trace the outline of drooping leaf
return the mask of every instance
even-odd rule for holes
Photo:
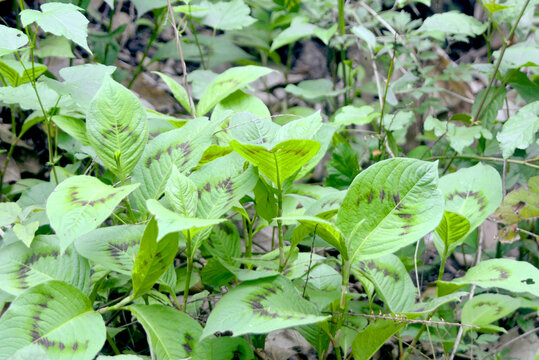
[[[182,214],[186,217],[194,217],[197,212],[197,208],[198,196],[196,184],[179,171],[174,164],[171,173],[165,188],[165,195],[176,211]]]
[[[150,290],[159,278],[163,275],[174,259],[178,250],[179,234],[176,232],[164,235],[158,242],[158,228],[156,219],[152,218],[145,228],[140,244],[140,247],[135,260],[132,272],[133,292],[134,299]]]
[[[315,306],[301,297],[296,289],[288,279],[280,275],[279,276],[244,282],[223,296],[211,313],[202,334],[201,339],[205,338],[213,334],[217,331],[223,332],[230,331],[234,337],[250,333],[264,333],[295,326],[317,323],[329,317],[319,315]]]
[[[60,280],[70,284],[87,294],[89,290],[90,267],[88,261],[80,256],[71,247],[62,255],[55,235],[38,235],[28,247],[20,242],[16,242],[3,247],[0,253],[0,289],[10,294],[17,296],[27,289],[50,280]]]
[[[487,24],[483,24],[471,16],[462,13],[451,11],[453,12],[446,12],[439,14],[435,14],[427,18],[416,32],[425,33],[435,36],[437,32],[441,32],[447,35],[458,35],[474,37],[483,33],[487,28]]]
[[[526,149],[535,141],[537,132],[539,131],[539,101],[536,101],[521,108],[504,123],[502,130],[498,133],[496,138],[500,143],[500,145],[504,159],[506,159],[513,155],[515,149]]]
[[[28,37],[20,30],[3,25],[0,25],[0,56],[2,56],[11,53],[24,46],[28,43]]]
[[[49,217],[51,226],[55,231],[59,239],[61,252],[62,252],[78,237],[87,233],[96,228],[105,220],[109,217],[121,200],[138,187],[138,184],[134,185],[128,185],[115,188],[105,184],[96,178],[88,176],[74,176],[65,180],[57,186],[53,193],[48,197],[46,208],[48,218]]]
[[[379,113],[375,112],[371,106],[364,106],[358,107],[350,105],[340,108],[336,113],[333,123],[339,126],[360,125],[364,125],[372,122],[375,118],[379,116]]]
[[[174,97],[182,106],[185,109],[190,113],[192,112],[187,91],[184,87],[173,79],[166,75],[162,73],[155,71],[155,73],[161,77],[161,78],[170,89]]]
[[[37,49],[33,52],[39,57],[42,58],[53,57],[62,58],[66,58],[71,59],[75,57],[71,48],[71,44],[68,39],[64,37],[51,35],[39,41],[39,49]]]
[[[380,162],[370,167],[359,174],[351,185],[339,210],[337,220],[337,227],[344,233],[352,262],[356,259],[369,259],[391,253],[403,247],[416,241],[434,229],[439,223],[443,214],[443,198],[437,188],[438,178],[437,163],[430,163],[414,159],[400,158],[395,158]]]
[[[174,164],[181,173],[185,173],[197,165],[205,150],[211,144],[211,137],[217,124],[214,122],[209,122],[204,118],[198,118],[189,121],[186,125],[178,129],[168,131],[151,140],[146,147],[143,154],[135,168],[132,175],[132,182],[142,183],[140,187],[134,194],[139,208],[144,208],[144,200],[149,199],[159,199],[164,192],[167,182],[173,169]]]
[[[461,239],[465,237],[468,233],[470,229],[470,222],[464,217],[456,213],[448,211],[444,211],[444,214],[442,220],[436,229],[436,233],[443,242],[445,250],[451,247]]]
[[[217,360],[227,360],[231,359],[246,360],[250,360],[254,359],[254,354],[250,344],[243,338],[231,337],[219,337],[211,336],[200,341],[195,348],[195,352],[193,355],[192,360],[204,360],[208,359]]]
[[[105,165],[121,179],[125,179],[131,173],[141,156],[148,139],[148,123],[144,109],[136,96],[120,84],[108,76],[92,101],[88,110],[86,122],[87,137],[96,152]]]
[[[132,305],[127,308],[137,319],[140,324],[144,327],[150,347],[152,358],[166,360],[172,360],[188,358],[192,355],[195,347],[202,332],[202,329],[198,322],[185,313],[179,311],[170,307],[159,304],[152,305]]]
[[[53,115],[52,118],[53,122],[63,131],[70,135],[79,141],[82,145],[89,146],[90,144],[87,136],[86,129],[86,124],[83,120],[78,118],[60,115]]]
[[[96,229],[78,238],[74,244],[78,253],[95,263],[100,265],[109,270],[118,272],[126,275],[130,275],[133,268],[135,258],[144,229],[144,225],[122,225],[118,226],[113,226]]]
[[[520,239],[520,235],[515,229],[520,221],[531,221],[539,216],[539,175],[529,178],[527,187],[520,187],[512,191],[505,196],[502,203],[494,214],[495,219],[507,226],[499,230],[498,236],[500,241],[509,242],[513,242]]]
[[[266,176],[278,187],[282,185],[284,181],[290,177],[312,158],[318,151],[321,145],[317,142],[312,140],[290,140],[284,141],[276,145],[269,151],[262,146],[242,144],[234,140],[231,145],[240,155],[257,167],[260,172]]]
[[[71,40],[83,48],[91,54],[92,53],[87,44],[87,29],[89,21],[80,12],[82,9],[72,4],[56,2],[41,4],[41,11],[26,9],[20,12],[21,22],[25,27],[34,22],[45,31],[59,36],[63,36]]]
[[[202,116],[209,112],[214,106],[229,95],[261,77],[268,74],[274,70],[265,67],[249,65],[248,66],[236,67],[231,68],[216,77],[208,86],[203,93],[197,106],[197,116]]]
[[[400,323],[385,319],[379,319],[372,323],[364,330],[359,332],[354,339],[352,346],[352,353],[355,360],[368,360],[398,331],[405,326],[405,323]]]
[[[288,84],[285,88],[286,92],[301,98],[307,101],[314,103],[326,98],[331,97],[337,96],[343,92],[343,90],[333,90],[333,84],[330,80],[323,78],[324,79],[309,80],[305,80],[301,82],[297,85],[293,84]]]
[[[465,236],[482,224],[487,217],[494,212],[501,202],[502,198],[502,182],[499,173],[492,167],[480,163],[472,167],[460,169],[456,172],[440,178],[439,184],[439,188],[445,199],[445,210],[451,212],[455,213],[465,218],[469,221],[469,231],[461,237],[461,241],[451,243],[448,254],[465,239]],[[443,252],[443,241],[436,232],[434,239],[436,247],[441,255]]]
[[[201,7],[205,7],[209,10],[193,13],[197,17],[203,17],[202,23],[215,29],[224,30],[238,30],[247,27],[256,21],[256,19],[250,16],[250,8],[245,4],[243,0],[233,0],[231,1],[223,1],[211,3],[208,1],[203,1],[200,5]]]
[[[297,227],[294,230],[292,237],[292,247],[300,243],[308,234],[314,233],[329,244],[334,247],[346,257],[347,251],[343,236],[339,229],[332,223],[324,219],[312,216],[304,216],[306,215],[293,218],[280,218],[284,221],[291,220],[299,221],[301,225]]]
[[[417,293],[416,289],[405,267],[398,257],[392,254],[389,254],[382,257],[366,261],[362,261],[353,265],[364,276],[374,284],[377,294],[392,313],[399,313],[410,309],[415,302],[415,297]]]
[[[539,66],[539,49],[531,44],[521,43],[508,47],[504,53],[501,63],[501,67],[504,69],[516,69],[527,66],[525,67]],[[497,59],[501,54],[500,50],[493,52],[493,57]]]
[[[466,302],[462,310],[461,319],[462,323],[471,325],[480,326],[487,325],[514,312],[520,305],[519,300],[510,296],[499,294],[481,294],[474,297],[470,300]]]
[[[101,315],[93,310],[91,302],[81,291],[70,285],[61,281],[50,281],[38,285],[28,290],[15,299],[7,311],[0,319],[0,359],[6,360],[18,350],[30,344],[35,344],[41,347],[51,359],[65,360],[72,359],[91,360],[96,356],[104,344],[106,337],[105,325]]]
[[[218,114],[227,110],[231,110],[237,112],[248,112],[255,115],[259,118],[268,119],[272,116],[268,108],[264,103],[264,102],[257,97],[253,95],[248,94],[240,90],[233,93],[225,98],[220,103],[216,105],[212,114],[214,116]]]
[[[539,270],[534,266],[527,262],[508,259],[493,259],[484,261],[469,269],[464,277],[458,278],[450,282],[444,282],[438,281],[438,283],[444,284],[455,285],[459,287],[469,284],[475,284],[483,288],[488,288],[495,287],[518,293],[530,293],[535,296],[539,296]]]
[[[299,16],[295,16],[289,27],[277,35],[273,40],[270,51],[274,51],[279,48],[286,45],[291,44],[295,42],[300,39],[310,37],[314,35],[314,30],[316,26],[308,23],[308,18]]]

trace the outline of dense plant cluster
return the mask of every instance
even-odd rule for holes
[[[536,0],[483,0],[476,3],[427,0],[330,1],[326,0],[130,0],[17,1],[0,3],[6,14],[0,27],[0,100],[2,110],[0,163],[0,359],[276,359],[299,358],[342,359],[538,359],[539,255],[537,230],[539,213],[539,56]]]

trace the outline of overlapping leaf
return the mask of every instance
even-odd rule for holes
[[[462,323],[477,326],[484,326],[489,324],[510,314],[517,309],[518,309],[520,305],[518,300],[510,296],[499,294],[480,294],[468,301],[467,301],[462,310],[461,319]]]
[[[11,53],[24,46],[28,43],[28,37],[20,30],[3,25],[0,25],[0,56],[2,56]]]

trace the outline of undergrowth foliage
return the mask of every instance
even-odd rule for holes
[[[182,1],[167,0],[26,2],[19,0],[0,27],[0,103],[3,107],[0,224],[0,359],[248,359],[287,358],[273,353],[268,334],[285,329],[296,331],[319,359],[422,358],[506,359],[508,344],[536,334],[539,287],[537,219],[539,215],[539,99],[536,1],[477,1],[475,18],[450,2],[412,1],[284,1],[280,0]],[[48,155],[36,177],[12,175],[32,142],[36,152]],[[173,103],[168,111],[158,111],[144,78],[168,90],[154,90]],[[136,58],[123,46],[135,27],[144,41]],[[301,61],[321,53],[325,64],[317,70]],[[479,49],[487,49],[475,59],[466,55]],[[123,24],[114,23],[120,14],[129,17]],[[514,340],[501,340],[510,331]]]

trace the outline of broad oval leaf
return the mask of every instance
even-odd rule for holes
[[[175,257],[178,250],[179,236],[177,232],[168,234],[164,236],[157,242],[158,232],[157,222],[153,217],[146,227],[141,240],[139,250],[137,254],[132,272],[133,292],[133,297],[135,298],[149,291],[160,277],[165,273]]]
[[[504,123],[502,130],[498,133],[496,137],[500,144],[502,151],[503,158],[506,159],[513,155],[515,149],[526,149],[535,141],[537,132],[539,129],[539,101],[536,101],[521,108]]]
[[[134,265],[134,259],[138,251],[141,238],[145,227],[142,225],[122,225],[118,226],[114,226],[98,228],[78,238],[74,244],[78,253],[93,262],[102,266],[108,270],[118,272],[126,275],[130,275]]]
[[[462,310],[461,318],[461,322],[465,324],[480,326],[487,325],[497,320],[510,314],[519,308],[520,304],[519,300],[510,296],[499,294],[481,294],[474,297],[470,300],[466,302]]]
[[[67,360],[75,359],[90,360],[95,357],[104,344],[106,337],[105,325],[101,315],[94,311],[90,300],[79,290],[68,284],[61,281],[50,281],[38,285],[28,290],[15,299],[8,310],[0,319],[0,359],[7,359],[18,350],[30,344],[36,344],[43,348],[50,359]]]
[[[87,260],[83,258],[70,248],[62,255],[55,235],[38,235],[34,240],[29,248],[20,242],[16,242],[3,247],[0,253],[0,289],[15,296],[19,295],[26,289],[50,280],[61,280],[74,286],[84,293],[89,293],[90,267]]]
[[[223,296],[211,313],[202,334],[201,339],[208,337],[218,331],[222,332],[230,331],[234,337],[250,333],[260,334],[291,327],[316,323],[325,320],[329,316],[321,316],[314,305],[301,297],[291,281],[280,275],[279,276],[244,282]]]
[[[229,95],[261,77],[273,72],[273,70],[269,68],[258,66],[249,65],[247,66],[237,67],[231,68],[216,77],[208,86],[203,93],[196,109],[197,116],[202,116],[209,112],[214,106]]]
[[[132,305],[126,308],[137,318],[139,323],[143,326],[147,336],[150,347],[152,358],[163,360],[172,360],[188,358],[192,355],[195,347],[202,332],[202,329],[198,322],[185,313],[179,311],[170,307],[159,304],[152,305]]]
[[[17,29],[5,26],[6,25],[0,25],[0,56],[2,56],[11,53],[24,46],[28,43],[28,37],[21,31]]]
[[[337,225],[345,236],[352,262],[356,259],[362,260],[384,255],[395,251],[414,242],[436,228],[440,221],[443,214],[443,199],[441,194],[437,189],[438,176],[437,163],[431,163],[414,159],[402,158],[395,158],[380,162],[370,167],[358,175],[349,188],[338,214]]]
[[[125,179],[134,168],[142,154],[148,139],[148,123],[145,111],[137,97],[129,90],[109,77],[106,77],[101,87],[90,104],[87,114],[86,124],[87,138],[104,164],[121,179]]]
[[[436,233],[444,243],[445,249],[448,249],[459,240],[466,236],[468,234],[470,227],[470,223],[467,219],[460,215],[449,211],[444,211],[443,217],[440,223],[436,229]]]
[[[319,142],[311,140],[299,140],[293,139],[284,141],[276,145],[270,150],[268,150],[262,146],[242,144],[234,140],[230,144],[240,155],[257,167],[260,172],[266,176],[280,189],[284,181],[293,175],[315,155],[321,147]]]
[[[215,29],[224,30],[238,30],[248,26],[255,22],[257,20],[250,16],[250,7],[246,5],[243,0],[233,0],[229,1],[221,1],[212,3],[205,1],[201,3],[201,6],[209,8],[207,11],[202,11],[201,14],[203,17],[202,23]],[[199,14],[194,14],[198,16]]]
[[[96,228],[105,220],[109,217],[121,200],[138,187],[138,184],[134,185],[128,185],[115,188],[105,184],[96,178],[88,176],[73,176],[61,182],[47,200],[46,211],[52,227],[59,238],[61,253],[78,237],[87,233]]]

